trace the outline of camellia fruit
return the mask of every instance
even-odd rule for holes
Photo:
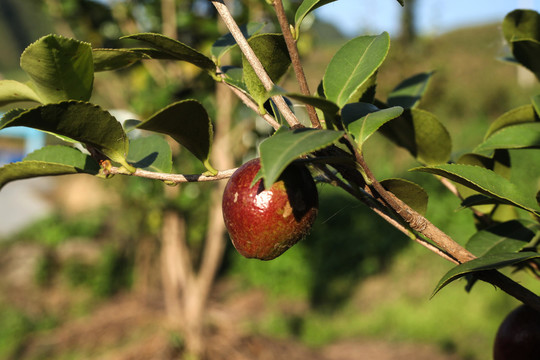
[[[259,180],[252,186],[253,180],[260,168],[260,159],[256,158],[247,162],[237,169],[228,182],[224,191],[222,204],[224,221],[233,244],[239,253],[248,258],[255,258],[263,260],[270,260],[276,258],[307,235],[312,226],[318,211],[318,195],[316,186],[307,168],[301,165],[292,164],[288,166],[278,179],[269,189],[265,189],[263,179]]]
[[[536,360],[540,359],[540,312],[537,311],[525,305],[521,305],[508,314],[500,326],[496,335],[494,345],[494,360]]]

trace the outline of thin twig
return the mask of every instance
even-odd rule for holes
[[[301,62],[296,42],[290,30],[290,24],[288,21],[283,5],[282,0],[274,0],[274,7],[288,50],[296,77],[302,94],[309,96],[311,95],[305,74]],[[321,129],[321,125],[314,107],[306,103],[306,109],[310,119],[312,127]]]
[[[236,41],[240,49],[250,64],[267,91],[271,91],[274,87],[274,84],[246,39],[227,7],[223,2],[223,0],[209,0],[212,2],[229,31]],[[287,104],[282,96],[272,96],[272,99],[282,114],[289,125],[294,128],[298,127],[302,127],[298,120]]]
[[[203,174],[174,174],[154,172],[137,168],[135,172],[131,173],[120,167],[111,167],[104,170],[104,175],[117,175],[115,174],[127,175],[150,179],[159,180],[176,184],[190,182],[205,182],[226,179],[232,176],[232,175],[237,168],[220,171],[215,175],[211,176]]]

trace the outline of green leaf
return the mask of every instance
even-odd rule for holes
[[[233,86],[241,90],[247,94],[248,91],[243,79],[243,70],[241,67],[225,66],[221,68],[222,72],[225,76],[224,81],[228,84]]]
[[[273,136],[266,139],[261,143],[259,148],[261,160],[261,171],[264,179],[265,187],[268,188],[272,185],[287,166],[293,161],[299,157],[326,147],[332,144],[342,137],[344,133],[340,131],[326,130],[319,130],[308,128],[289,130],[282,126]]]
[[[391,91],[391,92],[388,96],[387,102],[389,106],[400,106],[404,108],[415,108],[419,103],[421,98],[426,91],[430,80],[434,72],[426,72],[417,74],[403,81]]]
[[[484,256],[459,265],[453,268],[442,277],[431,296],[432,297],[445,286],[454,281],[466,275],[481,271],[493,270],[508,266],[514,265],[524,261],[535,259],[540,257],[540,254],[535,252],[521,252],[517,253],[500,253]]]
[[[85,173],[95,175],[99,173],[99,166],[93,158],[73,148],[65,146],[47,146],[30,154],[21,162],[8,164],[0,168],[0,189],[5,185],[11,181],[42,176],[63,175],[68,174]]]
[[[374,105],[367,103],[351,103],[344,106],[342,110],[342,119],[347,129],[355,138],[360,147],[372,135],[383,125],[389,121],[399,117],[403,112],[403,108],[397,106],[385,109],[379,109]]]
[[[506,127],[496,132],[475,148],[474,152],[480,152],[498,149],[517,149],[539,147],[540,145],[540,122],[535,122],[531,123],[525,123]]]
[[[358,90],[372,77],[385,59],[389,49],[390,43],[389,34],[385,32],[377,36],[362,36],[351,40],[344,45],[335,55],[332,59],[327,68],[323,78],[324,93],[329,100],[334,102],[341,108],[350,101],[358,101],[352,97],[358,95]]]
[[[540,94],[531,97],[531,101],[535,112],[536,117],[540,116]]]
[[[524,123],[528,123],[538,121],[538,115],[536,115],[533,105],[526,105],[513,109],[505,113],[495,120],[490,126],[484,138],[484,141],[496,132],[508,126],[516,125]]]
[[[222,56],[226,54],[230,50],[237,45],[235,40],[231,33],[227,33],[216,40],[211,49],[211,55],[215,58],[218,65]],[[240,29],[244,37],[248,39],[261,31],[265,24],[256,22],[249,22],[249,23],[241,25]]]
[[[405,0],[397,0],[397,1],[402,7],[405,6],[404,1]]]
[[[423,110],[417,109],[406,109],[400,117],[392,121],[385,124],[381,128],[381,133],[397,145],[405,148],[421,163],[431,165],[445,163],[450,159],[452,145],[450,135],[442,123],[433,114]]]
[[[93,54],[94,70],[95,72],[116,70],[128,67],[141,60],[150,57],[141,52],[132,51],[125,49],[101,49],[93,49]]]
[[[540,229],[540,225],[532,221],[522,220],[514,220],[505,222],[477,232],[467,241],[466,248],[475,255],[479,257],[499,253],[508,253],[521,251],[533,238]]]
[[[514,58],[521,64],[533,72],[538,79],[540,79],[540,14],[532,10],[516,10],[508,13],[503,22],[503,33],[510,46]]]
[[[213,126],[208,114],[202,104],[195,100],[184,100],[172,104],[162,109],[138,125],[137,128],[165,134],[170,136],[197,157],[212,174],[218,173],[210,164],[209,159],[213,136]]]
[[[152,56],[151,52],[146,53],[153,58],[159,56],[165,56],[174,59],[188,62],[195,65],[200,68],[205,70],[211,74],[215,74],[216,70],[216,66],[212,59],[183,43],[160,34],[152,33],[141,33],[137,34],[134,34],[122,37],[121,39],[132,39],[142,41],[148,43],[159,50],[158,55]]]
[[[512,204],[528,211],[533,212],[540,213],[540,208],[534,200],[534,194],[529,193],[530,189],[523,189],[505,178],[490,170],[481,167],[461,164],[445,164],[431,167],[422,167],[411,169],[415,171],[421,171],[434,174],[441,176],[468,187],[482,194],[496,198],[507,204]]]
[[[307,15],[312,11],[322,6],[337,0],[304,0],[300,5],[297,10],[295,14],[295,33],[297,34],[297,38],[300,31],[300,27],[302,22]]]
[[[274,83],[277,83],[281,77],[285,74],[289,67],[291,62],[287,47],[284,39],[281,34],[262,34],[251,37],[248,41],[253,50],[261,62],[268,75]],[[257,76],[255,72],[244,55],[242,58],[244,81],[251,96],[258,104],[262,108],[269,95],[267,91]]]
[[[0,80],[0,106],[2,106],[16,102],[27,101],[40,102],[41,100],[34,90],[28,85],[17,81],[11,80]]]
[[[55,35],[47,35],[28,46],[21,55],[20,63],[21,67],[29,76],[33,84],[33,88],[43,103],[52,103],[70,99],[88,101],[92,93],[94,73],[94,69],[91,44]]]
[[[413,209],[424,216],[427,210],[428,198],[427,192],[420,186],[408,180],[396,178],[381,180],[381,185],[387,190],[393,193],[397,197],[408,205]]]
[[[141,168],[150,171],[166,173],[170,173],[172,169],[172,153],[169,145],[162,135],[151,135],[150,136],[140,137],[130,141],[129,153],[127,158],[130,163],[137,168]]]
[[[128,151],[128,142],[127,137],[119,122],[108,112],[93,104],[75,101],[66,101],[55,104],[49,104],[37,107],[24,111],[19,111],[12,116],[4,117],[0,122],[0,129],[15,126],[24,126],[60,135],[78,141],[99,151],[112,160],[130,168],[125,159]]]

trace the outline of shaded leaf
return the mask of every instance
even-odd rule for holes
[[[436,166],[415,168],[414,171],[423,171],[441,176],[468,187],[482,194],[496,198],[507,204],[512,204],[528,211],[540,213],[540,209],[534,200],[534,194],[529,193],[530,189],[524,189],[515,185],[514,183],[490,170],[481,167],[459,164],[445,164]]]
[[[211,49],[212,56],[215,58],[218,65],[221,58],[224,55],[231,49],[237,45],[235,40],[231,33],[227,33],[216,40]],[[260,32],[264,26],[264,23],[253,22],[249,22],[249,23],[241,25],[240,29],[244,37],[248,39],[252,36]]]
[[[450,136],[447,130],[441,122],[432,114],[426,111],[417,109],[406,109],[400,117],[383,125],[380,130],[383,135],[384,135],[397,145],[406,148],[420,163],[427,164],[438,164],[447,162],[450,158],[452,145]]]
[[[337,0],[304,0],[297,9],[295,16],[295,32],[298,36],[300,29],[301,24],[305,17],[312,11],[322,6]]]
[[[324,93],[329,100],[335,102],[340,108],[352,100],[358,94],[358,90],[369,80],[370,80],[385,59],[389,49],[390,41],[388,33],[385,32],[377,36],[361,36],[349,41],[334,55],[327,68],[323,78]]]
[[[94,70],[95,72],[116,70],[128,67],[145,58],[149,58],[150,57],[141,52],[132,51],[125,49],[107,49],[102,48],[98,49],[93,49],[93,53]]]
[[[416,211],[422,215],[426,214],[428,202],[428,194],[422,187],[410,181],[404,179],[394,178],[392,179],[386,179],[381,181],[381,185],[387,190],[393,193],[397,197]]]
[[[505,38],[509,44],[514,58],[521,64],[533,72],[538,79],[540,79],[540,14],[532,10],[523,10],[519,9],[508,13],[504,19],[502,28]]]
[[[169,56],[173,59],[189,62],[198,67],[205,70],[211,74],[215,74],[216,66],[214,62],[208,57],[196,50],[176,40],[157,33],[141,33],[137,34],[134,34],[122,37],[121,39],[132,39],[146,42],[165,54],[161,55],[155,53],[153,57],[151,52],[144,52],[153,58],[164,55]]]
[[[403,108],[397,106],[384,109],[379,109],[374,105],[367,103],[351,103],[344,106],[342,110],[342,120],[348,130],[355,138],[360,147],[372,135],[383,125],[389,121],[395,119],[403,113]]]
[[[421,98],[426,91],[430,80],[434,72],[425,72],[423,73],[417,74],[403,81],[394,88],[388,96],[387,102],[389,106],[400,106],[404,108],[415,108],[419,103]]]
[[[533,238],[540,229],[540,225],[532,221],[522,220],[514,220],[505,222],[477,232],[467,241],[466,248],[478,257],[498,253],[508,253],[521,251]]]
[[[496,119],[490,126],[484,138],[484,141],[496,132],[508,126],[516,125],[524,123],[528,123],[538,121],[538,117],[536,114],[532,105],[526,105],[513,109],[505,113]]]
[[[508,266],[514,265],[524,261],[540,258],[540,254],[535,252],[521,252],[517,253],[500,253],[484,256],[459,265],[452,269],[442,277],[431,296],[433,296],[445,286],[454,281],[466,275],[472,274],[480,271],[493,270]]]
[[[340,131],[326,130],[318,130],[310,128],[306,128],[291,130],[282,127],[272,136],[266,139],[261,143],[259,148],[261,161],[261,171],[264,179],[265,187],[268,188],[272,185],[287,166],[293,161],[301,156],[324,148],[332,144],[342,137],[344,133]]]
[[[26,84],[17,81],[11,80],[0,80],[0,106],[23,101],[29,101],[40,102],[41,100],[35,91],[31,87]]]
[[[240,67],[227,66],[221,68],[222,72],[225,76],[224,80],[226,83],[231,85],[247,93],[248,91],[243,79],[243,69]]]
[[[75,101],[66,101],[55,104],[48,104],[13,114],[16,116],[4,117],[0,122],[0,129],[7,127],[24,126],[64,136],[82,143],[99,151],[112,160],[130,168],[125,159],[128,149],[128,142],[127,137],[119,122],[108,112],[93,104]]]
[[[55,35],[46,35],[28,46],[21,55],[20,66],[29,76],[33,84],[33,88],[40,98],[42,103],[52,103],[70,99],[88,101],[92,93],[94,73],[94,68],[91,45],[88,43]]]
[[[534,122],[532,123],[526,123],[505,127],[493,134],[482,143],[477,146],[474,151],[479,152],[500,149],[516,149],[536,147],[540,147],[540,122]]]
[[[213,136],[213,127],[208,114],[202,104],[195,100],[184,100],[172,104],[162,109],[138,125],[137,128],[165,134],[170,136],[187,149],[200,160],[209,171],[214,174],[218,172],[210,164],[209,159]]]
[[[68,174],[85,173],[95,175],[99,173],[99,166],[93,158],[73,148],[65,146],[47,146],[28,155],[23,161],[15,163],[8,164],[0,168],[0,189],[5,185],[11,181],[42,176],[63,175]]]
[[[276,84],[289,68],[291,62],[287,47],[284,39],[281,34],[261,34],[251,37],[248,41],[254,52],[256,54],[271,80]],[[244,81],[251,97],[256,101],[261,108],[268,97],[268,93],[246,58],[242,55]]]
[[[127,158],[130,163],[137,168],[141,168],[150,171],[166,173],[170,173],[172,169],[172,152],[170,147],[166,140],[161,135],[149,135],[151,136],[139,137],[130,141],[129,153]]]

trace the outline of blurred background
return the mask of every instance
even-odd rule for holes
[[[393,229],[345,193],[320,184],[320,214],[310,236],[276,260],[265,262],[243,259],[233,250],[222,228],[212,229],[220,184],[187,184],[172,188],[149,180],[116,176],[111,181],[78,175],[18,181],[7,185],[0,193],[0,359],[175,359],[200,357],[210,359],[476,359],[491,359],[492,342],[499,323],[518,302],[487,284],[478,284],[467,294],[464,281],[454,283],[430,300],[435,284],[453,265],[417,245]],[[402,80],[420,72],[436,71],[420,107],[436,114],[452,134],[455,157],[470,150],[481,140],[490,123],[504,112],[528,102],[540,89],[531,74],[501,60],[507,53],[500,27],[506,13],[521,6],[540,10],[539,1],[460,1],[406,0],[404,9],[394,0],[367,1],[341,0],[318,9],[306,21],[299,44],[311,90],[316,88],[333,53],[351,37],[390,31],[392,48],[378,75],[377,96],[382,99]],[[226,31],[208,0],[0,0],[0,28],[3,38],[0,54],[0,78],[26,81],[19,67],[19,56],[30,43],[52,32],[92,43],[93,48],[133,46],[120,36],[141,32],[162,32],[209,55],[212,43]],[[272,129],[196,68],[186,63],[148,61],[116,72],[96,73],[92,101],[111,111],[119,120],[144,119],[175,100],[194,98],[205,104],[216,124],[231,135],[229,162],[235,166],[256,155],[256,146]],[[432,177],[407,172],[416,162],[382,137],[376,136],[369,142],[365,156],[378,178],[403,177],[421,184],[430,196],[427,218],[462,244],[476,231],[469,211],[460,209],[459,201]],[[59,141],[36,131],[16,128],[0,131],[0,165],[19,160],[34,149]],[[228,1],[238,22],[254,21],[270,23],[274,20],[270,7],[262,0]],[[200,173],[205,170],[191,154],[173,146],[175,172]],[[520,274],[515,279],[538,293],[538,281]],[[282,87],[295,91],[294,74],[287,74]],[[300,1],[285,1],[291,20]],[[188,320],[193,305],[202,316]],[[229,62],[238,61],[238,54],[232,53]],[[207,255],[213,245],[217,254]]]

